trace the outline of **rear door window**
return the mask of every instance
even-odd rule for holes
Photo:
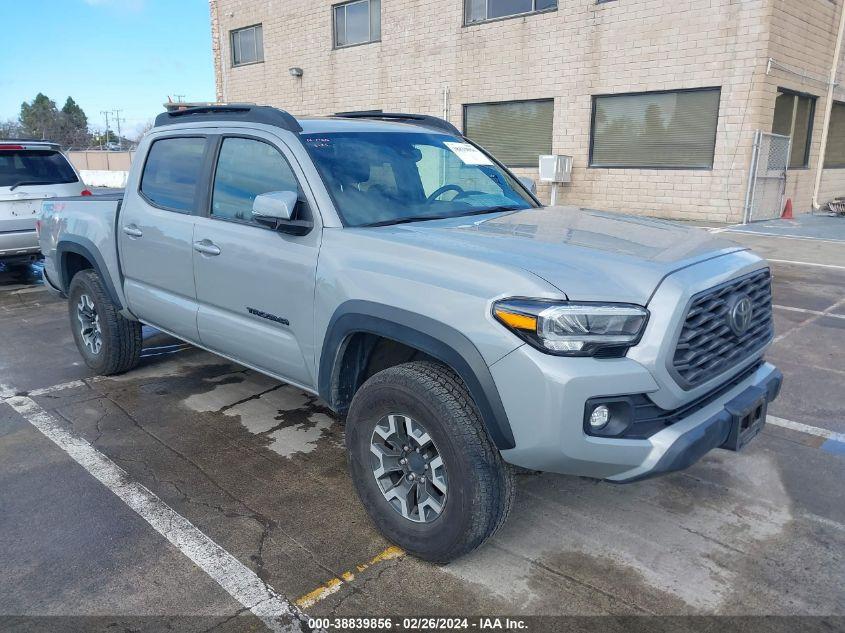
[[[61,184],[78,182],[77,176],[65,157],[59,152],[55,151],[33,150],[5,150],[0,150],[0,187],[11,187],[16,185]]]
[[[140,191],[147,200],[154,205],[165,209],[182,213],[192,213],[196,207],[199,182],[202,174],[206,139],[201,137],[163,138],[154,142],[149,151],[142,176]]]

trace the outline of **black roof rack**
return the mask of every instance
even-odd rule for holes
[[[334,117],[349,118],[361,118],[387,120],[392,120],[421,125],[449,133],[461,137],[462,133],[453,125],[447,121],[441,118],[428,115],[403,113],[387,113],[380,110],[370,110],[366,111],[360,111],[340,112],[335,114]]]
[[[227,105],[213,105],[193,107],[165,112],[158,115],[155,120],[155,127],[173,124],[178,122],[227,121],[239,121],[272,125],[296,133],[302,132],[302,128],[297,120],[289,113],[283,110],[268,106],[261,106],[249,104],[229,104]]]

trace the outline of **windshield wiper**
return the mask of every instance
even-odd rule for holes
[[[472,210],[462,213],[428,216],[410,216],[406,217],[380,221],[359,225],[361,227],[375,227],[409,223],[423,221],[449,219],[454,218],[503,212],[510,211],[523,210],[519,207],[502,205],[482,209]]]
[[[10,187],[10,192],[20,186],[30,185],[43,184],[52,184],[43,180],[41,181],[21,181],[16,183]]]

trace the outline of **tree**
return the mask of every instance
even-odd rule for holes
[[[26,134],[39,138],[52,140],[60,131],[60,116],[55,102],[42,93],[38,93],[34,100],[30,103],[25,102],[21,105],[20,122],[24,129]]]
[[[0,121],[0,139],[10,139],[23,137],[24,132],[22,127],[18,121],[10,119],[6,121]]]
[[[88,145],[90,137],[87,118],[81,107],[74,101],[72,97],[68,97],[62,109],[58,109],[55,102],[42,93],[38,94],[32,102],[21,104],[20,123],[23,133],[32,137],[56,141],[64,147],[83,147]]]
[[[135,143],[139,143],[145,134],[151,130],[154,126],[154,120],[148,120],[141,126],[137,129],[135,133],[131,138]]]
[[[60,116],[61,129],[60,132],[60,142],[67,147],[82,147],[87,146],[90,138],[87,117],[81,107],[69,95],[61,111]]]
[[[113,143],[117,141],[117,134],[113,130],[110,129],[106,130],[96,130],[90,137],[90,146],[104,146],[109,143]]]

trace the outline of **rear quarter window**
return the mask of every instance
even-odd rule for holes
[[[29,150],[0,150],[0,187],[10,187],[20,184],[62,184],[78,182],[77,176],[65,157],[59,151]]]
[[[147,200],[156,206],[182,213],[190,213],[195,209],[198,185],[202,170],[206,139],[198,137],[188,138],[168,138],[155,141],[150,148],[142,175],[140,191]]]

